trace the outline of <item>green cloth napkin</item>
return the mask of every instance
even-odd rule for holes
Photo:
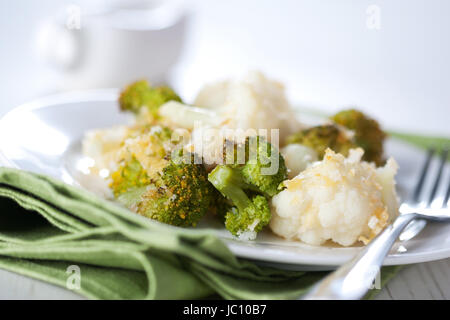
[[[99,198],[88,192],[68,185],[49,177],[7,168],[0,168],[0,268],[15,272],[65,287],[74,279],[70,266],[77,266],[79,270],[80,288],[74,290],[85,297],[97,299],[192,299],[209,297],[215,293],[226,299],[290,299],[298,297],[307,291],[309,287],[324,276],[325,272],[298,272],[259,267],[248,261],[237,259],[219,238],[209,230],[175,228],[137,215],[111,202]],[[396,274],[400,267],[384,267],[381,272],[383,285]],[[369,296],[376,294],[380,290],[373,290]]]

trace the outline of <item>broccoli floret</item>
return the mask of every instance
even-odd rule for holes
[[[129,85],[123,90],[119,98],[119,103],[121,111],[130,111],[136,114],[140,112],[142,107],[145,107],[153,117],[158,118],[158,110],[160,106],[167,102],[172,100],[181,102],[181,98],[168,86],[152,86],[145,80],[140,80]]]
[[[130,130],[126,138],[130,142],[128,145],[124,142],[120,151],[121,159],[117,170],[111,173],[111,182],[109,186],[112,190],[115,197],[118,197],[129,190],[145,186],[149,184],[150,178],[139,160],[142,154],[150,161],[154,158],[158,160],[167,156],[170,151],[170,141],[172,130],[167,127],[159,126],[139,126]],[[136,157],[138,153],[140,156]]]
[[[136,159],[132,157],[132,161],[120,167],[119,170],[113,173],[111,186],[118,201],[139,214],[162,222],[177,226],[195,226],[200,219],[206,214],[213,200],[213,194],[214,190],[212,186],[208,181],[206,171],[202,165],[180,162],[169,160],[167,165],[159,172],[155,175],[150,177],[146,174],[144,169]],[[144,177],[136,182],[135,177]],[[127,173],[131,171],[131,175]]]
[[[249,137],[243,145],[235,145],[226,149],[224,156],[225,164],[219,165],[208,175],[208,179],[217,190],[233,204],[231,208],[224,206],[224,208],[228,209],[225,215],[225,226],[233,235],[238,236],[246,231],[257,232],[261,231],[263,227],[269,223],[271,215],[267,198],[272,196],[278,193],[280,184],[287,178],[287,171],[284,160],[277,150],[269,143],[265,142],[259,137]],[[245,151],[245,154],[239,153]]]
[[[209,209],[208,212],[217,217],[221,222],[225,223],[226,215],[233,207],[233,206],[232,202],[221,194],[216,188],[212,187],[213,192],[212,197],[212,201]]]
[[[350,149],[358,147],[349,136],[334,124],[328,124],[326,125],[321,125],[305,129],[288,137],[287,142],[289,144],[296,143],[304,145],[311,148],[317,152],[319,158],[323,158],[326,149],[329,148],[336,152],[340,153],[347,156]]]
[[[111,181],[110,186],[114,194],[114,196],[118,197],[126,192],[131,189],[134,189],[142,187],[148,184],[150,180],[146,172],[138,161],[133,155],[130,160],[125,163],[121,164],[117,170],[111,174],[112,183]]]
[[[254,195],[254,196],[240,199],[244,202],[240,204],[241,208],[237,205],[227,212],[225,219],[225,227],[234,235],[239,236],[246,232],[252,233],[255,235],[259,232],[270,222],[271,214],[267,199],[263,196],[259,195]]]
[[[225,215],[225,226],[233,235],[238,236],[247,231],[259,232],[270,220],[271,216],[268,201],[263,195],[248,194],[243,190],[253,190],[254,186],[248,185],[244,179],[241,171],[226,165],[219,165],[208,176],[209,181],[226,197],[232,201],[233,205]]]
[[[207,173],[204,167],[195,160],[192,154],[183,154],[182,150],[175,151],[166,149],[165,144],[170,140],[170,131],[158,126],[146,128],[146,133],[130,139],[124,146],[123,150],[124,154],[118,169],[112,173],[110,186],[117,200],[127,207],[144,216],[166,223],[178,226],[195,226],[200,219],[207,211],[213,200],[214,189],[207,179]]]
[[[260,136],[247,137],[244,143],[240,144],[225,140],[223,151],[223,160],[225,164],[241,171],[242,177],[249,187],[255,191],[262,193],[268,196],[273,196],[279,192],[278,188],[281,182],[287,178],[287,168],[284,159],[276,148],[271,144],[267,142]]]
[[[287,178],[287,168],[284,159],[278,151],[269,143],[265,141],[260,137],[247,137],[245,144],[245,154],[248,155],[246,162],[241,168],[243,177],[246,183],[256,187],[256,191],[271,197],[275,195],[279,192],[279,184]]]
[[[338,124],[354,131],[354,142],[365,151],[363,158],[363,160],[373,162],[377,165],[381,165],[384,163],[383,156],[383,143],[386,136],[377,121],[369,117],[360,111],[353,109],[342,111],[334,115],[331,119]]]
[[[137,204],[136,211],[142,215],[169,224],[179,226],[195,226],[198,222],[206,213],[210,206],[212,200],[213,190],[211,185],[207,179],[207,174],[203,166],[199,164],[181,163],[170,162],[147,188],[147,190],[140,196],[140,200]]]

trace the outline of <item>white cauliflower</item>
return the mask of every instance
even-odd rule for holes
[[[316,151],[306,146],[299,144],[289,144],[280,150],[285,162],[288,172],[288,178],[291,179],[298,175],[302,171],[306,169],[310,164],[318,160],[318,156]]]
[[[97,173],[102,170],[111,170],[116,165],[117,159],[117,154],[121,147],[123,142],[128,135],[130,131],[129,127],[121,125],[123,126],[115,126],[110,128],[91,130],[86,133],[82,142],[82,153],[84,155],[92,160],[92,167],[90,170]]]
[[[227,98],[232,82],[230,81],[222,81],[208,84],[207,84],[201,89],[196,98],[194,102],[194,105],[205,108],[209,108],[213,109],[222,107],[226,102]]]
[[[236,129],[250,130],[268,129],[268,134],[267,139],[271,142],[270,129],[280,129],[279,136],[281,144],[288,135],[299,130],[299,125],[295,113],[291,108],[286,98],[283,85],[276,81],[268,79],[261,72],[250,72],[242,81],[225,81],[210,85],[205,86],[198,95],[195,101],[195,105],[202,107],[211,108],[216,110],[222,120],[222,126],[227,128]]]
[[[312,245],[320,245],[330,240],[343,246],[350,246],[359,241],[367,243],[381,231],[398,212],[398,205],[394,177],[397,170],[397,163],[392,158],[387,162],[386,166],[378,169],[372,164],[360,160],[363,154],[363,149],[352,149],[348,158],[327,149],[323,160],[315,163],[291,180],[285,181],[286,189],[272,198],[272,219],[270,223],[270,227],[274,233],[288,239],[297,239]]]

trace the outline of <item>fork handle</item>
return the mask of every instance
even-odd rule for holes
[[[312,288],[302,299],[322,299],[341,300],[362,299],[367,292],[378,274],[384,260],[394,243],[404,228],[413,220],[419,216],[417,213],[409,213],[398,216],[392,224],[387,227],[358,254],[351,260],[326,277]]]

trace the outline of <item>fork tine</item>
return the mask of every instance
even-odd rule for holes
[[[419,202],[419,199],[422,188],[424,184],[424,183],[432,157],[435,151],[434,149],[430,148],[428,151],[427,155],[426,160],[422,168],[420,177],[415,187],[413,194],[413,199],[415,202]]]
[[[449,183],[447,189],[444,199],[443,204],[444,208],[445,206],[450,207],[450,204],[448,203],[450,199],[450,179],[449,180],[448,183]],[[450,174],[449,173],[449,177],[450,178]]]
[[[443,204],[444,208],[446,206],[450,206],[448,203],[449,202],[450,194],[450,181],[449,179],[449,184],[447,189],[446,194],[444,198]]]
[[[448,150],[443,150],[441,156],[438,173],[437,174],[430,196],[428,200],[428,204],[432,204],[431,203],[435,197],[441,178],[443,169],[445,164],[447,160],[448,152]]]

